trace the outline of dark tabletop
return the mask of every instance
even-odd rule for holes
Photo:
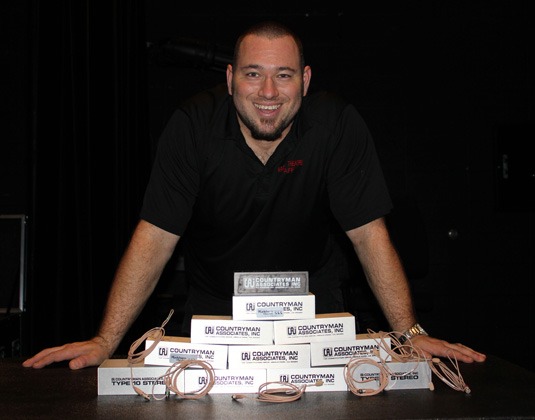
[[[160,419],[164,418],[197,419],[308,419],[407,419],[468,418],[535,419],[535,373],[490,355],[485,363],[460,364],[462,376],[471,390],[470,394],[453,390],[434,376],[435,390],[393,390],[366,397],[357,396],[350,392],[305,392],[301,399],[294,402],[278,403],[260,402],[251,398],[234,401],[229,394],[210,394],[196,400],[185,400],[173,395],[168,399],[147,401],[138,395],[114,396],[97,395],[97,367],[72,372],[64,362],[38,370],[22,367],[19,359],[0,359],[0,418],[13,419],[123,419]]]

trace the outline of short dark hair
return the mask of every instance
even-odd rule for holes
[[[302,42],[299,36],[287,26],[277,21],[264,21],[252,25],[239,36],[235,44],[233,62],[234,66],[236,64],[238,57],[240,48],[244,38],[249,35],[253,35],[265,37],[269,39],[273,39],[288,36],[292,37],[298,48],[301,70],[303,70],[305,65],[304,50]]]

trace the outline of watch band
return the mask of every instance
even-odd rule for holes
[[[400,342],[403,344],[409,339],[411,339],[419,335],[428,335],[428,333],[421,327],[419,323],[414,324],[414,325],[404,332],[402,334],[399,338]]]

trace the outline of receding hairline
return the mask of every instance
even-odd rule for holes
[[[298,49],[301,70],[304,69],[305,64],[304,55],[304,51],[301,39],[299,37],[295,32],[285,25],[279,22],[273,21],[266,21],[258,23],[251,26],[243,32],[241,34],[236,41],[234,51],[233,64],[236,65],[238,59],[239,51],[245,37],[252,35],[262,37],[269,39],[276,39],[288,36],[293,39]]]

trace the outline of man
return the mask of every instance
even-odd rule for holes
[[[290,30],[276,23],[268,22],[250,28],[237,40],[233,63],[227,67],[227,87],[201,93],[175,112],[161,137],[157,156],[146,193],[140,220],[118,267],[98,334],[90,340],[46,349],[22,363],[27,367],[41,368],[53,362],[68,360],[72,370],[98,364],[111,356],[151,295],[180,238],[184,241],[186,269],[190,286],[185,327],[193,314],[230,314],[234,272],[253,271],[309,271],[311,292],[316,295],[316,313],[344,311],[336,247],[333,241],[333,227],[336,222],[346,233],[363,267],[367,279],[393,331],[403,332],[429,356],[450,356],[464,362],[484,361],[484,355],[460,344],[453,344],[428,336],[417,323],[407,280],[398,255],[392,244],[383,217],[391,210],[391,203],[371,137],[356,108],[337,97],[323,93],[307,96],[311,79],[311,68],[305,64],[301,42]]]

